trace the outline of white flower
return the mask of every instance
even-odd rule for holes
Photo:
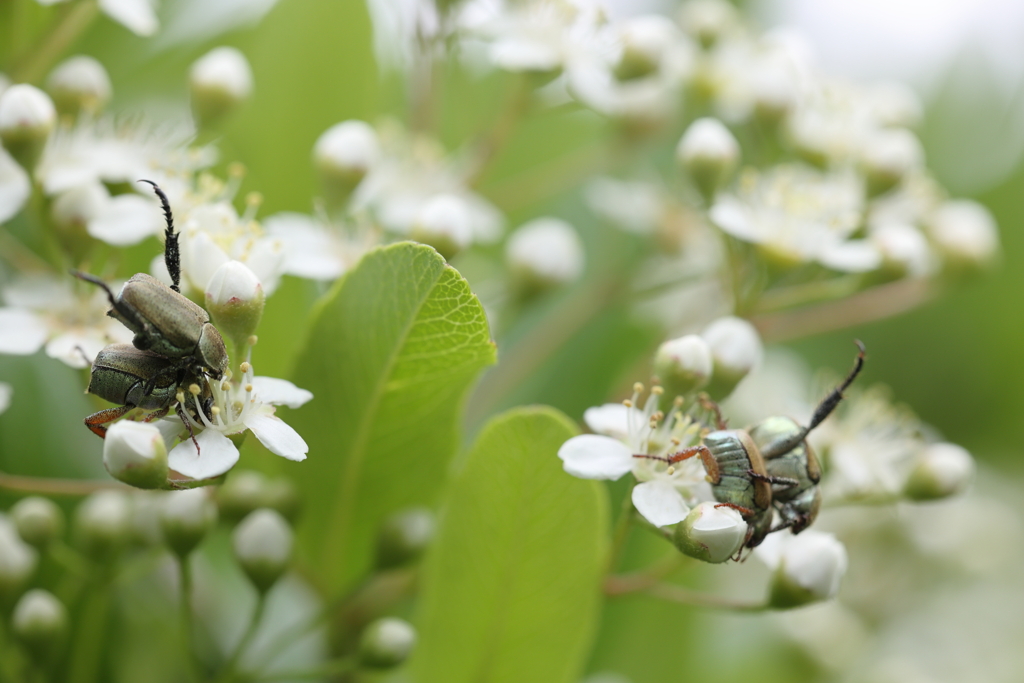
[[[814,601],[831,599],[836,595],[848,564],[847,554],[844,546],[834,535],[810,529],[798,535],[786,533],[771,534],[754,550],[754,554],[775,572],[772,588],[771,603],[777,607],[792,607]]]
[[[196,432],[195,439],[200,449],[188,437],[172,449],[168,457],[170,468],[194,480],[202,480],[219,476],[230,470],[238,460],[239,454],[236,444],[227,437],[251,430],[263,445],[273,453],[294,461],[304,460],[309,447],[296,431],[275,415],[274,405],[285,405],[291,408],[299,407],[312,399],[312,394],[283,379],[254,376],[251,363],[247,361],[240,365],[241,380],[208,381],[213,399],[213,420],[200,413],[198,422],[186,413],[186,418]],[[176,433],[182,431],[178,417],[163,421]]]
[[[863,191],[857,178],[851,173],[821,174],[807,167],[782,165],[760,175],[753,170],[743,173],[737,195],[721,194],[711,209],[710,218],[721,229],[736,238],[760,245],[768,258],[787,264],[815,261],[833,269],[852,272],[869,271],[879,267],[881,259],[875,246],[866,240],[849,239],[860,223],[863,206]]]
[[[19,212],[31,194],[31,181],[28,174],[10,155],[7,151],[0,147],[0,224],[3,224]]]
[[[567,85],[572,95],[601,114],[624,120],[641,128],[653,127],[669,121],[680,105],[683,85],[692,65],[692,46],[668,18],[656,15],[645,15],[626,20],[607,29],[609,47],[567,64]]]
[[[577,279],[583,271],[585,257],[582,243],[575,229],[566,221],[550,217],[542,217],[528,222],[512,233],[506,246],[506,259],[513,272],[518,272],[526,279],[546,285],[566,284]]]
[[[180,246],[183,283],[197,293],[205,293],[213,276],[220,267],[233,260],[243,263],[255,274],[268,296],[275,290],[284,271],[285,249],[281,240],[267,234],[253,216],[258,202],[252,201],[247,212],[240,216],[228,199],[223,198],[224,190],[218,193],[214,190],[206,191],[201,188],[197,194],[179,203],[180,208],[175,209],[175,218],[180,230]],[[162,265],[163,257],[159,256],[154,267]]]
[[[829,468],[824,484],[826,498],[888,497],[899,494],[903,489],[913,460],[924,446],[920,422],[908,408],[892,405],[888,391],[881,387],[872,387],[864,391],[849,391],[840,412],[818,428],[811,438],[821,451],[826,451]]]
[[[102,109],[112,96],[112,88],[109,76],[100,62],[93,58],[85,55],[76,55],[64,61],[53,70],[47,79],[46,86],[61,111],[76,113],[81,110],[94,114]]]
[[[589,208],[598,215],[610,221],[628,232],[643,234],[654,233],[668,209],[668,200],[661,188],[650,182],[620,180],[607,177],[596,177],[587,184],[584,191],[584,197]]]
[[[316,280],[334,280],[354,266],[368,250],[381,243],[380,232],[367,226],[332,225],[307,215],[289,212],[283,212],[268,217],[261,222],[267,235],[280,241],[284,250],[283,273]]]
[[[488,201],[465,186],[466,171],[458,161],[447,157],[436,141],[421,137],[413,137],[391,124],[380,129],[381,156],[356,189],[352,201],[353,212],[368,208],[385,230],[403,236],[409,235],[427,204],[438,195],[447,195],[459,198],[468,213],[473,242],[492,243],[500,237],[503,221],[501,213]]]
[[[589,427],[599,433],[572,437],[557,452],[566,472],[581,478],[614,480],[631,471],[640,483],[633,488],[632,500],[637,510],[654,525],[663,526],[677,523],[686,517],[692,505],[701,500],[712,500],[703,466],[696,457],[671,464],[665,462],[669,456],[698,441],[700,426],[682,413],[677,403],[667,417],[657,409],[661,393],[659,386],[652,391],[641,410],[633,407],[639,399],[643,386],[638,384],[631,401],[588,409],[583,416]],[[655,458],[638,458],[633,455],[651,455]]]
[[[484,2],[479,1],[468,4],[461,13],[460,22],[466,35],[487,41],[490,61],[498,68],[510,71],[550,72],[609,53],[612,41],[602,24],[602,15],[598,7],[570,0],[528,0],[524,2]]]
[[[15,281],[4,289],[4,302],[9,305],[0,308],[0,353],[27,355],[34,353],[44,346],[47,355],[75,368],[88,367],[102,348],[112,343],[129,343],[134,335],[123,325],[106,315],[110,305],[106,295],[98,288],[84,283],[73,289],[71,277],[59,280],[45,276],[34,276]],[[111,283],[112,288],[117,291],[116,283]]]

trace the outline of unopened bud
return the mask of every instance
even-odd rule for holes
[[[947,267],[956,272],[973,272],[991,263],[994,259],[999,246],[998,230],[994,219],[989,211],[979,203],[969,200],[951,200],[939,207],[928,222],[928,233],[943,256]]]
[[[660,380],[667,396],[684,396],[704,387],[713,373],[713,363],[710,347],[704,339],[696,335],[689,335],[664,342],[657,350],[654,361],[654,372]]]
[[[38,553],[20,537],[16,527],[8,517],[0,514],[0,606],[9,605],[24,587],[36,568]]]
[[[969,452],[956,444],[948,443],[935,443],[927,446],[916,457],[909,476],[904,486],[903,494],[909,499],[919,501],[940,499],[960,493],[966,488],[973,478],[975,467],[974,461]]]
[[[268,483],[266,476],[259,472],[251,470],[235,471],[231,472],[224,484],[217,489],[216,499],[220,515],[223,519],[233,522],[239,521],[250,513],[260,507],[265,507]]]
[[[161,546],[164,542],[164,537],[161,525],[161,518],[164,499],[164,492],[136,490],[131,493],[131,504],[132,508],[130,524],[130,538],[133,543],[148,547]]]
[[[725,398],[750,371],[759,364],[763,354],[763,347],[756,329],[751,323],[740,318],[729,316],[714,320],[701,335],[709,347],[713,363],[713,371],[706,390],[713,399],[718,400]]]
[[[253,86],[253,76],[249,63],[240,51],[231,47],[219,47],[212,50],[195,62],[190,69],[189,82],[193,109],[201,125],[206,125],[217,120],[234,109],[250,96]]]
[[[265,303],[264,290],[258,278],[245,264],[233,260],[225,263],[216,270],[206,287],[205,297],[206,307],[219,331],[232,340],[237,348],[244,347],[248,339],[256,330],[261,319]]]
[[[160,519],[163,536],[168,546],[179,558],[184,558],[199,544],[216,522],[216,509],[205,488],[196,488],[188,490],[169,492],[163,498]]]
[[[287,522],[278,512],[262,507],[248,515],[235,529],[233,535],[233,549],[236,558],[245,573],[260,592],[265,592],[271,588],[287,568],[291,556],[293,541],[293,533]]]
[[[24,541],[37,548],[44,549],[53,541],[61,537],[63,533],[65,520],[62,510],[50,499],[37,496],[31,496],[18,501],[10,510],[10,516],[20,536]]]
[[[101,182],[88,182],[76,186],[58,195],[51,205],[50,213],[63,245],[73,254],[81,252],[82,248],[92,244],[92,240],[87,231],[88,224],[100,215],[110,202],[110,195]]]
[[[324,187],[325,198],[330,204],[342,205],[376,162],[380,155],[379,143],[376,131],[367,123],[357,120],[349,120],[334,125],[321,135],[315,143],[313,155],[315,165]]]
[[[160,430],[154,425],[150,423],[123,420],[114,424],[108,429],[103,448],[103,463],[108,472],[116,479],[132,486],[145,489],[159,488],[166,483],[168,475],[168,463],[167,448]]]
[[[91,494],[79,504],[74,513],[74,525],[75,535],[83,552],[95,560],[101,562],[109,561],[112,554],[120,550],[126,543],[131,533],[131,518],[132,507],[128,494],[109,490]]]
[[[737,166],[740,155],[739,145],[732,133],[717,119],[705,117],[694,121],[686,131],[677,146],[676,151],[677,160],[690,175],[694,183],[706,200],[710,201],[716,192],[728,179]]]
[[[15,606],[11,619],[11,632],[26,648],[37,662],[46,662],[62,644],[68,628],[68,616],[64,605],[51,593],[42,589],[33,589],[25,593]]]
[[[47,80],[46,87],[58,111],[63,114],[76,115],[81,111],[93,114],[100,112],[112,96],[112,86],[107,72],[100,62],[93,58],[85,55],[78,55],[65,60],[53,70]]]
[[[528,222],[512,233],[506,246],[506,259],[515,285],[519,291],[526,295],[536,294],[574,281],[579,278],[584,269],[585,257],[583,246],[575,229],[568,223],[560,219],[549,217],[543,217]]]
[[[419,558],[434,538],[436,525],[433,513],[427,508],[413,508],[392,514],[384,520],[378,533],[376,562],[378,569],[387,569],[403,565]]]
[[[845,547],[834,535],[810,529],[798,535],[779,533],[770,535],[755,551],[755,555],[774,570],[768,603],[774,608],[783,609],[797,607],[814,602],[833,598],[837,593],[848,563]]]
[[[926,239],[919,229],[911,225],[903,223],[887,223],[870,232],[870,242],[874,244],[882,258],[882,266],[876,275],[886,280],[893,280],[909,276],[918,277],[928,274],[933,268],[933,253]]]
[[[679,16],[680,23],[686,32],[695,39],[706,49],[710,48],[717,43],[719,39],[737,24],[738,18],[736,8],[730,3],[725,0],[693,0],[682,5]]]
[[[277,511],[288,521],[293,523],[298,517],[301,510],[301,498],[296,487],[293,482],[285,478],[278,478],[268,481],[265,490],[264,506]]]
[[[360,639],[359,656],[361,664],[367,667],[381,669],[392,668],[402,663],[409,657],[416,642],[416,633],[412,625],[401,619],[390,617],[385,617],[368,624]]]
[[[646,77],[659,70],[663,55],[673,47],[679,39],[678,30],[668,17],[652,14],[634,17],[623,22],[619,34],[622,47],[622,55],[614,71],[616,78],[622,81]]]
[[[0,97],[0,143],[22,166],[31,169],[40,154],[45,143],[56,124],[56,110],[49,96],[34,86],[26,84],[17,84],[6,89]]]
[[[748,526],[737,510],[719,505],[713,502],[703,502],[690,511],[686,518],[674,528],[673,542],[682,553],[700,560],[711,563],[720,563],[732,558],[742,546],[746,537]]]
[[[10,404],[13,393],[13,390],[9,383],[0,382],[0,414],[6,411]]]
[[[472,219],[469,208],[464,200],[454,195],[440,194],[434,196],[424,204],[412,226],[410,235],[413,239],[433,247],[448,260],[470,245],[473,236]]]
[[[868,196],[874,196],[884,193],[897,185],[908,172],[922,165],[924,154],[922,146],[915,135],[906,129],[886,129],[875,133],[870,137],[861,153],[861,163],[867,182]]]

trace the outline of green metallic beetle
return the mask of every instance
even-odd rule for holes
[[[843,397],[843,393],[854,381],[862,369],[866,352],[863,343],[857,340],[858,354],[849,375],[819,403],[807,427],[801,427],[789,417],[769,417],[748,430],[764,461],[767,472],[772,481],[773,503],[781,520],[772,532],[788,528],[795,534],[805,530],[816,518],[822,502],[819,484],[821,476],[820,462],[806,439],[807,435],[834,411]]]
[[[173,219],[167,197],[153,181],[140,181],[152,184],[161,202],[166,219],[165,262],[173,284],[169,287],[151,276],[141,273],[134,275],[116,296],[102,280],[88,274],[73,271],[74,276],[100,286],[106,293],[111,305],[108,315],[122,323],[135,333],[133,341],[135,348],[151,352],[172,361],[165,368],[155,374],[147,385],[147,393],[155,390],[156,384],[176,375],[182,370],[193,375],[207,375],[215,380],[222,378],[228,366],[229,360],[222,336],[212,324],[206,311],[180,293],[180,259],[178,249],[178,235],[174,230]]]
[[[107,434],[107,424],[138,408],[149,412],[144,421],[151,421],[165,416],[176,403],[176,411],[192,435],[191,425],[185,415],[187,396],[193,396],[191,410],[193,418],[197,418],[200,410],[209,418],[213,400],[207,383],[190,376],[181,369],[176,376],[166,371],[174,365],[169,360],[151,352],[137,349],[131,344],[110,344],[99,352],[92,365],[90,381],[87,391],[120,406],[96,412],[83,420],[89,429],[102,438]],[[181,390],[186,384],[196,384],[207,389],[197,396]],[[149,388],[153,377],[160,378]]]

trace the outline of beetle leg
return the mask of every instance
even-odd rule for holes
[[[773,484],[783,485],[789,488],[799,486],[800,482],[794,478],[774,476],[759,473],[749,469],[745,472],[750,478],[767,482]]]
[[[175,411],[183,423],[189,433],[191,439],[196,447],[197,455],[201,453],[199,445],[196,439],[193,427],[186,417],[184,411],[184,405],[180,402]]]
[[[103,426],[123,416],[136,407],[131,405],[125,405],[99,411],[85,418],[84,423],[92,432],[104,439],[108,428]]]
[[[711,413],[714,417],[716,425],[716,429],[721,430],[727,429],[727,421],[722,416],[720,408],[716,402],[712,400],[708,394],[701,392],[697,397],[699,403],[703,409]]]
[[[755,515],[755,511],[750,508],[732,503],[723,503],[725,502],[715,504],[715,508],[724,507],[732,508],[739,512],[744,519],[745,520]]]

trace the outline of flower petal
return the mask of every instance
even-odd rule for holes
[[[584,420],[590,429],[599,434],[613,437],[624,442],[628,440],[628,423],[631,418],[635,424],[641,425],[644,419],[642,412],[634,408],[628,408],[620,403],[609,403],[601,406],[589,408],[584,412]]]
[[[15,216],[24,205],[31,193],[31,183],[27,173],[7,152],[0,148],[0,224]]]
[[[88,222],[87,231],[91,236],[114,246],[128,246],[136,244],[148,237],[159,233],[163,227],[163,219],[151,200],[136,194],[124,194],[112,198],[94,219]]]
[[[0,308],[0,353],[19,355],[27,355],[32,354],[39,350],[50,334],[44,321],[38,316],[30,311],[14,308]]]
[[[566,472],[574,476],[587,479],[599,479],[616,480],[633,468],[633,458],[630,449],[619,441],[611,437],[596,435],[581,435],[569,439],[559,448],[558,455],[563,462],[563,467]]]
[[[46,354],[50,357],[61,361],[72,368],[82,368],[89,367],[98,354],[108,343],[105,339],[95,334],[84,334],[80,332],[69,332],[58,335],[46,343]]]
[[[653,480],[648,482],[641,483],[634,487],[632,493],[632,501],[637,510],[650,522],[659,527],[674,524],[684,520],[689,512],[689,508],[678,491],[668,482],[664,480]]]
[[[256,394],[262,402],[277,405],[284,405],[290,408],[299,408],[313,398],[313,394],[307,390],[299,388],[290,381],[277,378],[256,376],[252,382]]]
[[[301,461],[305,459],[308,452],[308,445],[295,430],[278,417],[265,413],[258,413],[246,419],[245,424],[270,451],[278,455],[294,461]]]
[[[123,25],[137,35],[146,36],[154,35],[159,25],[157,18],[152,6],[148,0],[99,0],[99,5],[102,11],[114,20]]]
[[[170,468],[194,480],[203,480],[217,477],[231,470],[239,459],[238,449],[230,439],[214,429],[207,429],[195,436],[199,446],[199,452],[191,439],[180,442],[168,455],[168,464]]]

